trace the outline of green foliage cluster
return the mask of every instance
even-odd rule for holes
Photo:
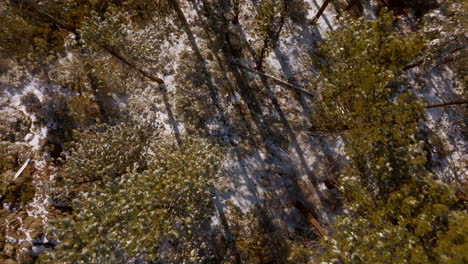
[[[139,126],[126,124],[121,124],[114,126],[102,125],[98,125],[88,130],[74,130],[73,137],[77,140],[69,143],[70,154],[66,158],[64,180],[68,183],[76,186],[85,183],[98,183],[119,177],[129,171],[140,171],[146,167],[146,160],[142,158],[147,149],[147,145],[154,136],[151,131]]]
[[[70,114],[69,112],[70,118],[74,121],[76,127],[88,127],[95,124],[99,120],[101,119],[101,115],[100,108],[96,102],[96,99],[89,95],[83,94],[85,95],[80,95],[74,96],[70,99],[69,104]]]
[[[210,192],[212,184],[216,177],[220,158],[220,150],[203,140],[194,138],[185,138],[182,146],[176,146],[170,139],[162,138],[151,143],[149,152],[135,155],[148,164],[142,172],[134,166],[118,178],[108,177],[102,188],[96,188],[82,194],[75,203],[73,216],[69,219],[64,219],[58,226],[58,237],[61,242],[56,250],[49,252],[43,259],[44,263],[125,263],[132,259],[140,261],[172,260],[175,264],[187,259],[197,262],[197,253],[201,246],[196,243],[200,235],[197,231],[212,210]],[[113,155],[112,151],[120,149],[119,154],[123,154],[126,150],[121,141],[106,142],[106,133],[102,133],[103,140],[95,145],[102,145],[106,148],[102,157],[93,157],[92,162],[100,162],[107,163],[107,159],[104,155]],[[120,156],[114,156],[115,166],[120,167]],[[119,137],[120,130],[114,128],[115,135]],[[89,161],[88,157],[81,156],[82,162]],[[168,251],[173,253],[173,257],[165,256]],[[85,169],[82,174],[89,174],[89,170]],[[112,144],[114,148],[104,146]],[[105,171],[111,175],[114,171]],[[104,173],[105,169],[96,171]]]
[[[440,3],[436,0],[381,0],[376,1],[380,6],[385,7],[397,14],[408,12],[410,9],[414,15],[419,18],[432,9],[436,8]]]
[[[320,77],[322,88],[315,121],[326,129],[346,131],[345,151],[349,161],[340,180],[340,188],[345,200],[345,209],[343,215],[339,216],[333,227],[335,231],[330,237],[324,239],[322,244],[326,250],[323,259],[329,261],[336,259],[343,263],[465,263],[468,259],[466,253],[458,256],[457,251],[466,250],[468,245],[463,227],[467,225],[466,211],[454,209],[456,199],[452,187],[436,181],[425,167],[426,159],[421,143],[417,138],[417,125],[423,113],[422,105],[414,99],[399,72],[408,61],[416,57],[424,44],[415,36],[397,35],[393,30],[393,15],[384,11],[377,20],[369,21],[348,18],[341,21],[339,29],[330,33],[327,40],[322,43],[319,53],[325,61]],[[453,248],[445,247],[452,242]]]
[[[102,118],[100,112],[101,110],[98,105],[95,98],[91,95],[83,93],[82,95],[71,96],[67,96],[61,93],[54,92],[49,94],[41,102],[37,96],[33,93],[27,93],[20,98],[22,104],[26,107],[26,111],[37,116],[37,121],[45,125],[51,123],[60,128],[63,132],[76,127],[87,127],[96,123],[96,121]]]
[[[136,85],[135,78],[140,77],[136,68],[145,68],[144,61],[155,61],[160,52],[158,47],[165,38],[159,35],[176,31],[177,22],[170,16],[174,14],[171,2],[166,0],[150,1],[133,0],[121,1],[91,1],[71,0],[59,1],[55,0],[43,1],[39,3],[32,1],[9,0],[0,5],[0,23],[9,26],[1,28],[0,35],[0,56],[14,60],[17,65],[26,66],[30,70],[40,70],[46,73],[53,82],[65,88],[81,92],[93,92],[97,90],[103,93],[118,92],[125,92],[128,88]],[[37,67],[45,64],[57,64],[49,73],[49,67]],[[9,67],[9,64],[2,61],[0,67]]]
[[[223,249],[221,243],[228,246],[222,253],[218,252],[219,256],[216,263],[276,263],[307,264],[312,263],[311,239],[310,234],[305,234],[302,232],[285,234],[285,232],[268,212],[267,210],[260,205],[256,205],[247,212],[242,212],[240,208],[228,202],[227,212],[226,216],[229,220],[229,227],[232,232],[232,245],[223,241],[216,244],[217,250]]]
[[[307,7],[305,2],[301,0],[286,1],[284,0],[261,0],[258,6],[258,10],[255,18],[254,25],[255,30],[259,35],[265,37],[270,36],[275,36],[279,27],[282,27],[286,20],[290,20],[294,23],[298,24],[304,21],[306,17],[306,13]]]
[[[402,36],[393,31],[393,17],[391,13],[382,13],[379,19],[374,21],[365,21],[361,19],[343,19],[340,29],[330,33],[328,40],[321,45],[318,52],[322,59],[328,61],[321,67],[320,84],[323,88],[321,91],[314,122],[325,130],[343,130],[347,132],[346,152],[350,160],[356,164],[359,172],[366,175],[365,179],[376,195],[387,193],[405,177],[416,174],[425,161],[419,153],[421,147],[414,137],[416,126],[422,114],[422,105],[413,99],[408,87],[404,85],[401,76],[395,75],[403,66],[420,52],[423,43],[415,36]]]
[[[427,53],[426,61],[433,62],[437,64],[444,63],[448,63],[453,67],[462,86],[464,95],[466,96],[468,83],[467,71],[465,66],[468,60],[468,52],[466,51],[465,44],[467,42],[468,26],[468,1],[448,0],[442,3],[440,8],[436,12],[430,13],[424,17],[423,29],[426,38],[431,40]],[[455,58],[444,62],[439,60],[439,57],[448,55],[455,56]]]
[[[31,62],[34,57],[44,58],[44,56],[52,55],[58,48],[63,46],[64,39],[68,32],[59,29],[53,25],[46,19],[38,15],[21,3],[22,1],[9,0],[0,6],[0,24],[5,25],[0,31],[0,57],[5,58],[23,60],[23,63]]]

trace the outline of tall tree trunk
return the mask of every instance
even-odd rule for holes
[[[255,68],[256,70],[261,71],[262,69],[264,60],[268,53],[270,48],[276,46],[279,39],[287,16],[289,12],[290,0],[283,0],[283,4],[281,14],[280,21],[278,25],[274,25],[274,14],[271,15],[269,28],[268,32],[263,41],[263,45],[257,58],[257,64]],[[273,43],[271,46],[269,43]]]

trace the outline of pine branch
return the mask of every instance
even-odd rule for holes
[[[306,219],[314,228],[316,232],[315,233],[320,236],[322,237],[327,236],[327,231],[322,227],[318,221],[307,209],[302,202],[296,200],[296,201],[293,202],[293,206],[298,209],[301,213]]]
[[[100,47],[104,50],[108,52],[110,55],[141,74],[143,76],[159,84],[163,84],[164,82],[163,80],[140,68],[122,55],[114,48],[108,45],[102,43],[93,37],[92,42]],[[74,27],[67,24],[63,21],[50,14],[44,10],[38,5],[28,0],[22,0],[27,4],[41,14],[47,17],[55,24],[60,27],[64,28],[72,33],[79,38],[79,34],[78,29]]]

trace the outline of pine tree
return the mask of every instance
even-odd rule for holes
[[[454,206],[457,201],[452,186],[437,182],[425,165],[426,161],[421,141],[418,140],[417,126],[423,114],[423,107],[414,97],[400,72],[406,63],[417,56],[424,44],[415,36],[405,36],[394,32],[392,14],[384,11],[377,20],[369,21],[347,18],[341,21],[339,29],[331,33],[321,45],[319,52],[323,59],[320,79],[322,88],[315,121],[318,126],[345,131],[346,142],[345,151],[349,161],[344,169],[339,188],[345,199],[345,209],[333,225],[334,233],[321,241],[326,251],[322,257],[325,262],[337,259],[342,263],[461,263],[468,259],[466,255],[461,256],[454,253],[467,246],[461,225],[466,225],[466,210],[457,210]],[[445,246],[452,242],[453,250]]]
[[[164,138],[153,142],[148,152],[137,157],[147,163],[146,170],[140,171],[136,168],[129,168],[126,173],[117,178],[107,177],[103,188],[94,188],[82,193],[74,203],[74,214],[68,219],[63,219],[57,226],[57,238],[61,241],[56,250],[48,252],[42,259],[43,263],[126,263],[130,260],[145,261],[168,260],[179,263],[185,259],[197,259],[199,250],[204,250],[199,243],[202,236],[198,231],[200,227],[207,219],[212,210],[210,190],[219,166],[220,152],[217,148],[200,139],[192,138],[184,138],[184,145],[178,147],[170,140]]]

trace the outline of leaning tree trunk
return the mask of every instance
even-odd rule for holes
[[[311,24],[312,27],[315,26],[315,25],[320,17],[321,17],[324,12],[326,8],[329,4],[332,1],[330,0],[325,0],[325,1],[320,8],[316,15],[312,20],[310,24]]]

